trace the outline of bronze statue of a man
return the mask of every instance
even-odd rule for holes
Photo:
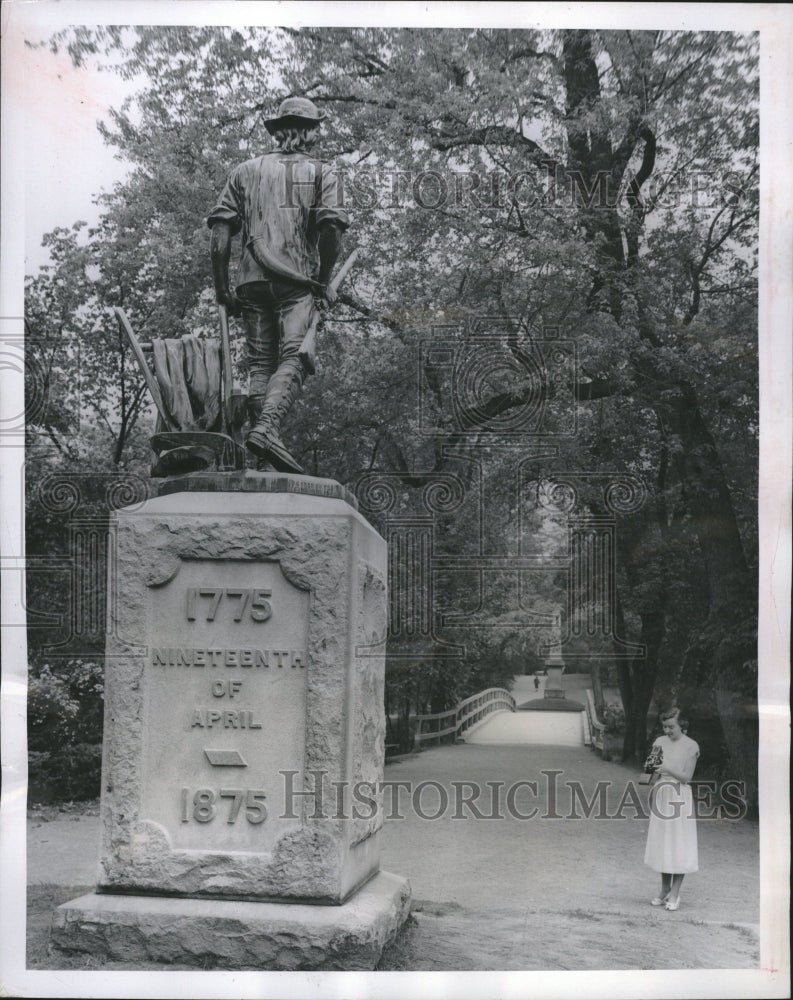
[[[284,446],[280,433],[281,424],[301,389],[307,371],[297,354],[317,308],[326,308],[336,298],[328,283],[341,247],[341,235],[349,224],[336,174],[329,166],[311,156],[325,114],[306,98],[293,97],[281,102],[277,116],[264,123],[276,140],[277,149],[243,163],[231,172],[219,201],[206,220],[211,229],[211,259],[217,300],[232,315],[241,315],[245,331],[250,382],[248,402],[250,425],[245,446],[260,459],[270,462],[277,470],[298,473],[304,471]],[[229,286],[229,265],[232,237],[241,232],[243,245],[235,293]]]

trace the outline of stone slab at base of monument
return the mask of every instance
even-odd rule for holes
[[[99,894],[88,894],[58,908],[54,917],[51,941],[56,948],[126,962],[169,962],[221,969],[324,970],[373,970],[386,944],[395,936],[410,912],[410,891],[405,879],[380,871],[344,904],[333,906]]]
[[[340,484],[311,477],[249,472],[189,478],[189,491],[169,493],[116,513],[111,532],[101,818],[102,834],[97,892],[60,906],[53,921],[52,945],[66,951],[89,951],[117,959],[156,959],[206,968],[207,964],[259,968],[371,968],[408,915],[410,892],[407,880],[379,871],[385,721],[383,652],[386,624],[387,543],[354,508]]]

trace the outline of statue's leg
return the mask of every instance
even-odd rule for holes
[[[282,423],[300,392],[304,378],[304,369],[298,354],[314,308],[312,295],[301,287],[282,282],[272,282],[277,296],[274,311],[278,341],[280,345],[278,365],[269,377],[262,401],[257,389],[251,393],[256,414],[256,422],[246,438],[246,446],[256,454],[269,459],[278,470],[301,473],[303,470],[284,445],[280,435]]]
[[[274,307],[274,302],[268,282],[256,282],[237,288],[237,294],[242,306],[241,318],[245,333],[249,380],[249,388],[246,408],[249,428],[256,427],[264,404],[268,383],[278,364],[278,347],[279,343],[278,322]],[[254,459],[253,466],[258,469],[271,467],[264,450],[251,450]]]
[[[249,431],[246,437],[246,445],[252,460],[252,467],[259,471],[266,470],[274,468],[267,455],[267,442],[263,439],[260,447],[255,447],[258,437],[268,430],[262,423],[261,416],[265,399],[264,395],[248,396],[247,405],[247,412],[249,427]]]
[[[269,380],[278,367],[279,353],[279,322],[276,310],[276,304],[270,291],[269,282],[252,282],[237,289],[237,294],[242,307],[241,319],[244,327],[249,375],[249,399],[265,398]]]
[[[281,301],[277,307],[280,347],[278,367],[269,380],[263,412],[271,417],[278,433],[287,414],[300,393],[305,376],[305,370],[299,358],[299,352],[314,310],[312,294],[302,291]]]

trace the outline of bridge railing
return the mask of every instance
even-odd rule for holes
[[[494,711],[503,710],[516,711],[516,701],[508,690],[501,688],[489,688],[460,702],[453,708],[440,713],[419,715],[415,717],[415,730],[414,745],[418,750],[422,743],[436,739],[439,745],[443,737],[452,736],[455,742],[472,726]]]
[[[606,726],[598,719],[592,690],[587,689],[586,694],[586,713],[591,745],[603,754],[606,748]]]

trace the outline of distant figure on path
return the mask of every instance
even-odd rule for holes
[[[678,910],[680,890],[684,875],[698,870],[698,853],[696,824],[692,791],[688,783],[692,778],[700,752],[698,744],[687,736],[688,720],[675,708],[662,713],[663,735],[654,742],[652,752],[657,756],[660,751],[661,761],[655,769],[659,780],[650,793],[650,816],[644,862],[652,869],[661,874],[662,881],[661,894],[650,901],[652,906],[662,906],[671,911]]]
[[[535,691],[539,690],[540,684],[539,678],[538,678],[536,674],[534,676],[534,683]]]

